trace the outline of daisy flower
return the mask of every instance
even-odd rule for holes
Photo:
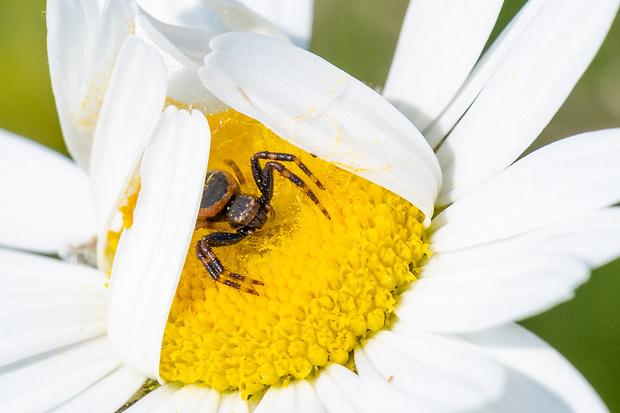
[[[244,32],[223,33],[195,20],[198,13],[171,13],[178,21],[162,22],[138,8],[136,34],[127,33],[110,72],[105,93],[92,101],[96,111],[87,112],[89,93],[73,95],[58,82],[54,94],[67,94],[63,130],[76,160],[88,170],[96,208],[91,229],[57,242],[52,230],[48,248],[29,248],[26,240],[47,224],[23,219],[4,224],[14,232],[3,244],[43,252],[97,233],[99,271],[3,249],[3,275],[8,288],[5,313],[5,353],[0,402],[5,410],[115,410],[149,377],[163,384],[129,407],[130,411],[499,411],[605,411],[605,407],[583,378],[555,351],[514,322],[569,298],[591,269],[618,256],[618,189],[619,130],[592,132],[556,142],[515,162],[555,113],[598,49],[618,8],[618,1],[528,1],[494,44],[477,60],[502,4],[498,1],[451,4],[421,1],[411,2],[383,97],[319,57],[282,40]],[[224,267],[248,278],[218,270],[202,239],[229,226],[196,226],[206,169],[234,171],[242,192],[260,195],[269,220],[262,232],[214,251]],[[59,26],[66,5],[48,7],[52,49],[63,36],[92,30],[95,15],[75,13]],[[33,170],[22,182],[11,175],[12,213],[28,198],[35,206],[40,194],[21,195],[36,187],[43,169],[26,164]],[[49,211],[70,220],[73,209],[87,212],[84,175],[77,182],[80,189]],[[32,159],[64,165],[68,175],[80,175],[73,165],[31,147]],[[13,137],[2,137],[9,148],[6,164],[28,145]],[[262,183],[271,176],[260,159],[295,162],[274,165],[274,191]],[[109,2],[99,18],[128,23]],[[147,55],[145,66],[123,71],[139,50]],[[296,155],[304,164],[272,155],[252,156],[265,150]],[[74,81],[65,71],[54,73],[53,52],[49,52],[53,78]],[[213,7],[239,5],[231,2],[206,2]],[[88,68],[77,79],[96,78]],[[102,321],[107,294],[107,327]],[[298,45],[308,35],[296,35]],[[108,292],[104,284],[111,270]]]

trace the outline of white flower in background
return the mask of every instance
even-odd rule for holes
[[[354,351],[356,373],[336,363],[316,362],[316,378],[269,387],[262,397],[243,401],[238,392],[224,393],[194,385],[164,384],[130,407],[130,411],[445,411],[605,411],[604,405],[579,374],[547,344],[513,323],[571,297],[574,289],[588,278],[589,270],[619,255],[620,210],[610,207],[620,200],[620,130],[606,130],[564,139],[514,162],[546,125],[595,55],[616,13],[619,1],[530,1],[475,65],[501,6],[502,1],[451,2],[411,1],[384,95],[402,114],[375,92],[323,60],[291,44],[244,32],[214,36],[212,21],[201,31],[197,13],[172,12],[168,26],[138,11],[136,32],[143,30],[142,40],[127,30],[116,39],[119,53],[99,60],[98,69],[115,62],[108,72],[80,66],[107,49],[91,39],[109,39],[108,27],[127,27],[128,10],[119,2],[108,2],[98,32],[92,3],[52,2],[48,5],[50,64],[64,135],[75,159],[88,170],[97,216],[88,216],[86,178],[71,164],[12,136],[2,136],[2,162],[12,174],[2,173],[3,194],[14,194],[3,216],[3,245],[49,253],[98,233],[100,262],[109,228],[117,224],[118,207],[144,149],[138,171],[141,186],[131,227],[121,235],[110,281],[107,328],[116,356],[111,352],[104,334],[105,277],[94,270],[4,249],[0,269],[6,287],[3,302],[3,370],[0,376],[0,406],[5,410],[115,411],[139,388],[145,376],[160,379],[162,344],[175,342],[163,335],[192,236],[209,149],[209,132],[202,114],[169,108],[160,115],[166,96],[179,104],[192,104],[212,116],[223,104],[258,121],[290,143],[384,187],[405,198],[422,211],[433,254],[394,309],[394,323],[364,340]],[[61,64],[65,38],[78,39],[73,59]],[[219,287],[242,306],[251,299],[236,290]],[[41,165],[21,164],[17,154],[25,150]],[[50,219],[33,221],[43,198]],[[36,247],[37,234],[48,231],[46,243]],[[89,98],[100,85],[108,85],[98,98]],[[263,3],[266,10],[278,10],[276,1]],[[80,190],[67,194],[67,179]],[[211,1],[211,9],[234,3]],[[86,20],[71,8],[79,3]],[[271,297],[267,284],[259,299]],[[433,217],[435,206],[447,208]],[[157,18],[158,9],[145,7]],[[122,365],[115,356],[142,374]],[[211,127],[214,142],[219,131]]]

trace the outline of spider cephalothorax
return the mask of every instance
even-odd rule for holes
[[[270,203],[273,196],[273,174],[274,170],[302,189],[305,194],[314,202],[328,219],[331,217],[305,182],[285,167],[281,162],[294,162],[321,189],[325,189],[310,171],[295,155],[263,151],[252,155],[251,164],[254,180],[261,193],[260,197],[241,193],[240,184],[245,181],[237,166],[231,161],[227,161],[238,178],[223,170],[210,170],[206,175],[200,209],[197,220],[197,228],[206,222],[227,221],[234,232],[215,232],[204,236],[196,245],[196,253],[210,275],[215,281],[254,295],[259,295],[252,287],[241,286],[242,281],[255,285],[264,285],[261,281],[227,271],[210,247],[226,246],[235,244],[263,227],[270,214],[275,215]],[[264,167],[260,166],[259,159],[269,160]]]

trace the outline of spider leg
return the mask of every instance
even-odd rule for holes
[[[213,246],[224,246],[236,244],[252,232],[243,231],[236,233],[218,232],[206,235],[196,243],[196,252],[197,256],[203,264],[208,272],[215,282],[218,282],[254,295],[259,295],[254,289],[242,286],[239,282],[247,282],[254,285],[264,285],[263,282],[226,270],[221,262],[211,248]]]
[[[229,159],[227,159],[223,162],[227,165],[233,170],[240,185],[244,185],[246,181],[245,180],[244,176],[240,169],[234,161]]]
[[[273,161],[288,162],[294,162],[308,177],[312,179],[319,189],[325,189],[321,183],[298,157],[292,154],[271,152],[267,151],[263,151],[257,153],[252,156],[251,160],[254,177],[260,187],[259,181],[261,177],[258,176],[258,172],[262,172],[259,163],[259,159],[264,159]],[[316,158],[316,155],[312,156]]]
[[[224,274],[230,278],[242,281],[246,281],[255,285],[264,285],[263,282],[225,270],[223,266],[210,247],[234,245],[249,235],[250,235],[254,232],[245,228],[241,228],[236,233],[220,232],[212,233],[202,237],[200,244],[204,254],[205,250],[209,251],[213,261],[217,263],[221,269],[220,274]]]
[[[275,170],[282,176],[290,181],[297,186],[301,188],[304,193],[312,200],[327,218],[331,219],[329,214],[325,208],[320,202],[319,200],[306,183],[300,178],[285,167],[285,166],[278,162],[269,161],[264,167],[262,180],[264,187],[260,188],[264,198],[268,204],[273,195],[273,170]]]
[[[196,252],[198,259],[202,262],[206,269],[209,274],[215,282],[221,282],[230,286],[237,289],[237,285],[234,283],[229,284],[224,282],[220,275],[223,269],[221,263],[213,253],[210,249],[206,251],[203,251],[200,239],[196,245]]]
[[[203,237],[201,241],[204,245],[213,246],[211,247],[226,246],[233,245],[239,242],[247,236],[252,234],[246,231],[239,231],[234,233],[224,232],[216,232],[208,234]]]

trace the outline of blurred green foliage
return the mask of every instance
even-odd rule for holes
[[[47,62],[46,47],[45,1],[39,0],[24,1],[2,0],[0,6],[0,127],[30,138],[40,142],[66,154],[66,150],[62,138],[51,88]]]
[[[0,6],[0,127],[7,129],[45,144],[60,152],[66,153],[59,126],[50,85],[45,48],[45,0],[1,0]],[[566,356],[584,375],[596,389],[612,411],[620,411],[620,332],[617,315],[620,311],[620,302],[616,296],[620,289],[620,260],[594,271],[591,281],[577,290],[575,299],[521,323],[535,332]],[[312,46],[313,51],[373,87],[381,86],[385,81],[407,4],[407,0],[392,0],[381,2],[370,0],[345,0],[337,1],[317,0]],[[551,141],[585,131],[620,126],[620,23],[617,21],[592,65],[532,149]],[[505,25],[524,2],[523,0],[506,0],[494,36]]]

